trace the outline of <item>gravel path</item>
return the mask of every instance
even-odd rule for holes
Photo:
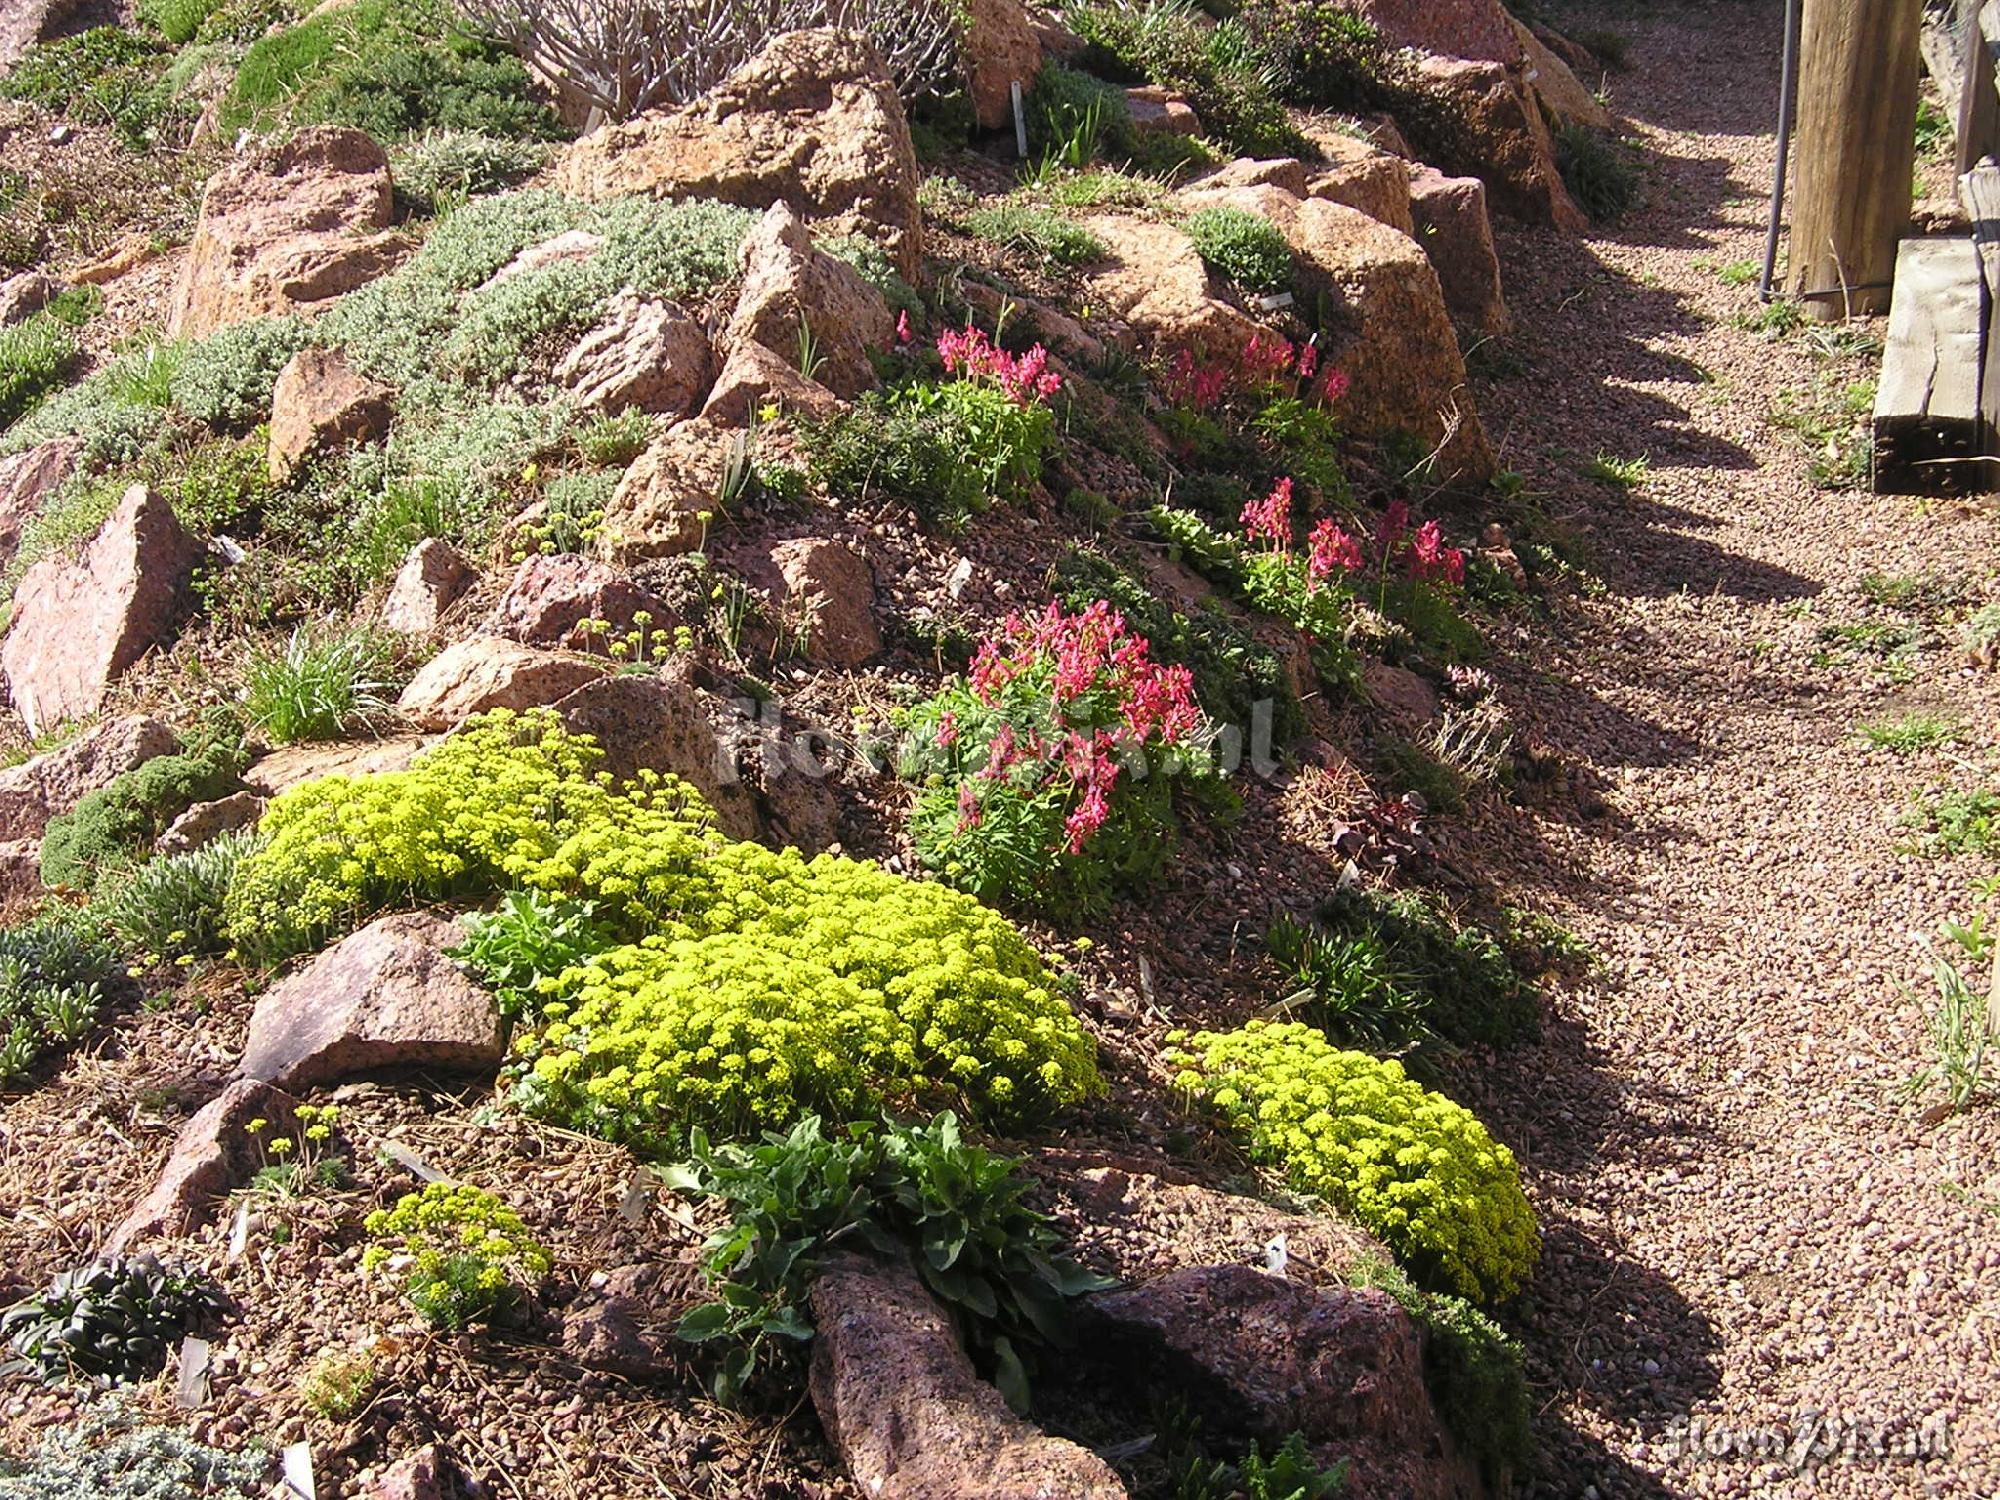
[[[1541,1045],[1505,1057],[1472,1100],[1523,1153],[1545,1222],[1548,1254],[1525,1319],[1546,1406],[1540,1495],[2000,1496],[2000,1111],[1928,1125],[1894,1092],[1927,1055],[1914,988],[1928,985],[1926,946],[1939,921],[1977,911],[1972,882],[2000,861],[1899,854],[1898,819],[1926,785],[1995,783],[2000,678],[1970,676],[1956,647],[1958,622],[1974,599],[1999,597],[2000,531],[1989,511],[1814,488],[1803,452],[1767,419],[1773,399],[1873,374],[1870,360],[1821,354],[1800,335],[1772,342],[1731,322],[1756,308],[1754,289],[1726,286],[1718,268],[1761,254],[1780,23],[1777,4],[1671,3],[1623,21],[1636,71],[1612,78],[1614,101],[1643,134],[1652,165],[1649,205],[1613,233],[1581,244],[1541,233],[1507,233],[1502,247],[1526,370],[1481,390],[1488,428],[1552,513],[1575,518],[1607,589],[1495,652],[1524,719],[1569,759],[1603,817],[1490,824],[1488,859],[1514,872],[1519,898],[1557,908],[1603,955],[1602,980],[1569,1002]],[[1855,723],[1921,709],[1955,715],[1965,730],[1957,746],[1900,757],[1857,741]],[[1855,622],[1937,632],[1900,663],[1828,650],[1822,630]],[[1892,1447],[1940,1418],[1948,1424],[1949,1457],[1890,1462],[1824,1448],[1871,1445],[1870,1424],[1888,1424]],[[1650,479],[1630,493],[1582,480],[1577,469],[1597,450],[1651,457]],[[1860,587],[1867,574],[1932,579],[1940,599],[1883,608]],[[1761,1440],[1792,1450],[1766,1456],[1716,1450]]]

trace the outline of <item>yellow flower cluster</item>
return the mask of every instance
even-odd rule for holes
[[[1512,1155],[1465,1108],[1409,1079],[1399,1063],[1336,1048],[1309,1025],[1253,1021],[1233,1033],[1170,1034],[1177,1048],[1165,1054],[1183,1088],[1208,1101],[1248,1142],[1256,1156],[1281,1166],[1294,1187],[1328,1200],[1380,1238],[1421,1281],[1476,1301],[1494,1302],[1511,1295],[1531,1272],[1539,1254],[1539,1234]]]
[[[651,776],[616,790],[594,771],[601,752],[542,713],[487,715],[401,772],[314,782],[278,797],[263,820],[267,843],[240,866],[227,901],[232,934],[240,949],[269,957],[293,953],[384,905],[414,900],[480,899],[508,886],[586,901],[633,942],[598,955],[519,1041],[530,1104],[542,1112],[612,1137],[666,1142],[696,1124],[721,1132],[782,1125],[812,1110],[850,1119],[891,1103],[952,1102],[991,1122],[1042,1116],[1100,1088],[1092,1045],[1021,933],[968,895],[891,875],[875,865],[730,840],[713,829],[711,810],[683,782]]]
[[[456,1329],[507,1306],[548,1273],[553,1265],[548,1251],[533,1239],[521,1218],[492,1193],[476,1187],[439,1182],[402,1197],[392,1210],[377,1210],[364,1221],[367,1232],[376,1242],[363,1253],[363,1269],[371,1273],[385,1266],[398,1251],[409,1257],[404,1285],[412,1304],[435,1324]]]

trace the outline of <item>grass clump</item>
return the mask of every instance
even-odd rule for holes
[[[1952,720],[1933,714],[1910,714],[1873,721],[1865,721],[1857,725],[1856,733],[1869,747],[1903,755],[1951,743],[1957,737],[1958,729]]]
[[[1612,488],[1631,490],[1641,487],[1650,475],[1650,460],[1646,454],[1628,458],[1618,458],[1600,450],[1582,469],[1583,477],[1593,482]]]
[[[1250,293],[1271,293],[1290,287],[1293,273],[1292,252],[1281,231],[1264,216],[1228,205],[1211,205],[1190,215],[1183,226],[1208,267]]]
[[[1917,833],[1910,847],[1915,852],[1932,857],[1965,854],[1988,854],[2000,852],[2000,792],[1982,788],[1966,790],[1946,788],[1919,794],[1915,808],[1902,819],[1902,826]]]
[[[1945,923],[1943,932],[1951,948],[1933,959],[1933,977],[1938,993],[1936,1003],[1924,1007],[1926,1025],[1935,1060],[1914,1074],[1905,1087],[1906,1095],[1913,1100],[1940,1089],[1946,1097],[1937,1114],[1959,1113],[1993,1097],[1996,1080],[1989,1075],[1988,1052],[1997,1042],[1989,1010],[2000,990],[1987,987],[1985,978],[1994,963],[1995,939],[1985,931],[1983,915],[1968,925]]]
[[[0,330],[0,425],[13,424],[60,384],[77,357],[80,347],[71,326],[43,312],[13,327]]]
[[[302,627],[294,630],[281,647],[255,652],[246,671],[244,710],[248,723],[281,744],[338,738],[354,725],[387,710],[389,650],[385,642],[370,630],[313,631]]]
[[[1190,1096],[1209,1104],[1258,1159],[1277,1165],[1293,1188],[1325,1199],[1382,1239],[1418,1284],[1485,1304],[1506,1299],[1526,1280],[1539,1255],[1539,1237],[1511,1151],[1494,1141],[1469,1111],[1408,1079],[1399,1063],[1336,1048],[1309,1025],[1252,1021],[1233,1033],[1172,1033],[1167,1061]]]
[[[1149,0],[1143,4],[1114,3],[1110,0],[1089,0],[1066,7],[1063,20],[1088,44],[1081,63],[1092,72],[1116,82],[1152,82],[1185,96],[1207,132],[1244,155],[1303,155],[1304,146],[1273,90],[1273,79],[1242,26],[1235,21],[1214,22],[1190,0]]]
[[[1604,133],[1581,124],[1567,124],[1555,133],[1557,166],[1570,195],[1592,220],[1603,224],[1617,221],[1640,202],[1641,177],[1628,149]]]
[[[1088,230],[1057,213],[1016,203],[1004,203],[974,211],[965,221],[967,231],[977,237],[1002,246],[1023,250],[1053,264],[1078,265],[1102,259],[1107,252],[1103,242]]]

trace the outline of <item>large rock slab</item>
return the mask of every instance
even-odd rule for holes
[[[760,210],[786,200],[828,234],[863,233],[879,242],[905,276],[916,276],[922,263],[922,223],[916,195],[920,179],[905,113],[887,69],[871,44],[857,33],[819,30],[781,34],[721,85],[691,104],[600,129],[569,147],[557,168],[555,186],[573,195],[594,199],[641,193],[664,199],[710,198]]]
[[[523,710],[552,704],[606,672],[604,660],[537,648],[492,635],[478,635],[452,645],[431,660],[416,674],[399,699],[398,710],[420,727],[448,730],[474,715],[496,709]]]
[[[1350,1493],[1415,1500],[1470,1500],[1484,1494],[1472,1469],[1456,1456],[1429,1401],[1418,1330],[1394,1299],[1377,1289],[1318,1289],[1243,1265],[1187,1267],[1136,1287],[1100,1294],[1084,1303],[1080,1349],[1118,1379],[1182,1394],[1203,1422],[1203,1432],[1280,1444],[1295,1431],[1315,1446],[1328,1445],[1355,1463]]]
[[[1174,350],[1185,348],[1234,353],[1260,331],[1255,321],[1211,294],[1208,270],[1188,235],[1171,225],[1119,216],[1098,216],[1088,220],[1087,227],[1107,246],[1108,258],[1087,270],[1090,299],[1146,337]]]
[[[1513,19],[1499,0],[1356,0],[1349,7],[1373,25],[1390,47],[1414,49],[1443,57],[1481,60],[1505,64],[1518,64],[1522,55]]]
[[[438,627],[446,611],[470,589],[478,577],[477,570],[455,547],[440,538],[428,538],[414,546],[398,570],[377,615],[382,627],[406,635],[426,635]]]
[[[628,289],[613,298],[598,326],[586,335],[555,368],[556,379],[571,391],[580,409],[614,413],[634,408],[652,414],[685,415],[702,397],[713,377],[713,360],[705,330],[678,305],[665,299],[641,295]]]
[[[1025,96],[1039,75],[1042,59],[1042,44],[1022,0],[966,0],[963,8],[966,19],[964,51],[968,77],[968,89],[978,126],[990,130],[1011,127],[1013,120],[1012,85],[1018,82]]]
[[[1301,128],[1327,162],[1312,172],[1299,196],[1318,197],[1347,205],[1406,234],[1414,233],[1410,199],[1409,168],[1400,157],[1374,144],[1331,127],[1307,121]]]
[[[1497,211],[1525,222],[1581,233],[1589,222],[1570,196],[1558,169],[1550,131],[1526,78],[1526,65],[1420,56],[1399,77],[1399,84],[1414,91],[1424,101],[1420,109],[1399,111],[1429,161],[1454,174],[1479,176],[1488,186],[1490,205]],[[1449,120],[1449,128],[1423,133],[1418,128],[1422,120]]]
[[[1547,115],[1557,123],[1574,123],[1600,130],[1612,130],[1615,122],[1608,108],[1583,84],[1567,62],[1548,46],[1529,27],[1510,17],[1527,64],[1527,79]]]
[[[878,384],[869,355],[890,345],[896,327],[884,298],[849,265],[816,249],[804,224],[786,203],[772,205],[741,247],[744,283],[724,338],[725,347],[748,340],[801,364],[808,337],[814,354],[810,376],[840,396],[852,398]]]
[[[330,743],[304,743],[277,748],[255,762],[244,774],[247,789],[270,799],[295,786],[331,775],[362,776],[406,769],[421,752],[437,741],[435,735],[405,734],[378,740]]]
[[[52,554],[28,569],[16,589],[13,618],[0,651],[13,704],[34,729],[90,714],[101,708],[111,683],[150,649],[169,638],[186,585],[206,549],[179,524],[167,500],[143,485],[134,485],[75,558]]]
[[[169,311],[169,332],[176,337],[200,337],[226,325],[284,313],[311,314],[397,265],[411,246],[405,236],[389,231],[393,196],[386,154],[366,133],[352,128],[324,126],[302,130],[286,142],[257,150],[225,165],[207,183],[196,228]]]
[[[309,455],[330,452],[386,436],[393,416],[394,390],[355,371],[340,351],[309,346],[295,354],[282,369],[274,385],[267,454],[267,469],[274,483],[287,483]]]
[[[809,1387],[825,1433],[861,1490],[879,1500],[1024,1500],[1027,1496],[1067,1500],[1122,1500],[1127,1493],[1111,1468],[1085,1448],[1045,1434],[1010,1411],[994,1387],[978,1379],[946,1316],[907,1264],[842,1255],[830,1259],[813,1285],[811,1300],[816,1330]]]
[[[178,736],[170,725],[147,716],[135,715],[111,720],[86,730],[65,745],[0,771],[0,840],[39,840],[51,818],[72,811],[85,796],[156,756],[178,749]]]
[[[205,1218],[213,1201],[251,1178],[259,1163],[255,1139],[246,1128],[253,1119],[267,1119],[273,1132],[265,1140],[290,1131],[291,1099],[267,1083],[249,1078],[236,1078],[186,1122],[177,1136],[168,1159],[152,1190],[115,1226],[104,1247],[111,1253],[122,1253],[136,1242],[157,1236],[176,1237],[187,1233]]]
[[[1474,338],[1504,333],[1512,325],[1502,289],[1500,268],[1491,228],[1484,185],[1477,177],[1449,177],[1425,165],[1410,168],[1408,190],[1411,213],[1416,223],[1415,237],[1436,270],[1452,320],[1462,333]]]
[[[804,656],[817,664],[838,667],[856,667],[873,656],[882,648],[880,630],[874,614],[872,571],[866,559],[841,542],[823,538],[800,538],[777,543],[769,556],[779,582],[778,601],[781,613],[804,639]]]
[[[459,922],[431,913],[404,913],[384,917],[343,940],[263,995],[253,1013],[239,1074],[290,1091],[383,1071],[419,1067],[481,1074],[496,1069],[503,1058],[498,1015],[491,996],[462,972],[443,952],[465,938]]]
[[[674,424],[627,468],[607,505],[598,529],[597,548],[604,557],[616,561],[677,556],[700,547],[710,518],[716,513],[735,436],[706,418],[700,417]]]
[[[0,459],[0,570],[4,570],[18,552],[22,529],[50,497],[75,471],[83,446],[81,438],[59,437]]]

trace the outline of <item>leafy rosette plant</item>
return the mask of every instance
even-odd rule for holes
[[[1213,783],[1209,726],[1195,702],[1189,670],[1154,662],[1148,642],[1128,629],[1122,615],[1101,599],[1075,614],[1052,602],[1038,617],[1010,616],[998,634],[981,644],[968,678],[955,682],[910,715],[903,771],[926,784],[913,819],[918,853],[928,867],[982,899],[1010,901],[1063,917],[1101,911],[1114,890],[1140,887],[1162,870],[1178,831],[1173,798],[1178,783]]]

